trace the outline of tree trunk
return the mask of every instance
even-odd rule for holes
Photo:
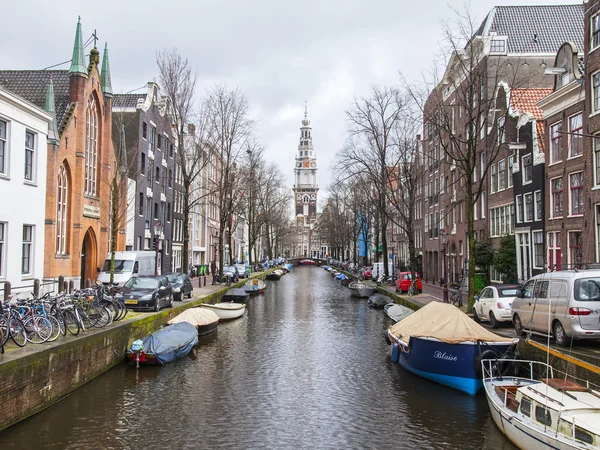
[[[474,284],[475,254],[474,221],[474,205],[471,180],[467,180],[466,212],[468,220],[467,221],[468,226],[467,230],[468,252],[468,288],[467,292],[468,302],[468,311],[472,310],[474,303]]]
[[[189,273],[189,221],[190,213],[189,198],[187,194],[190,192],[190,183],[184,180],[184,192],[186,193],[183,197],[184,204],[183,205],[183,237],[182,260],[182,273],[187,274]]]
[[[111,247],[110,279],[109,282],[111,286],[114,284],[115,258],[117,243],[118,222],[117,218],[118,210],[119,192],[116,177],[115,175],[111,188],[111,217],[112,217],[110,229]]]

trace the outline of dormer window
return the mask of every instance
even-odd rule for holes
[[[591,25],[590,29],[591,33],[591,49],[594,49],[600,46],[600,13],[595,15],[591,19]]]
[[[570,79],[570,73],[568,70],[564,70],[566,71],[562,73],[561,78],[561,86],[564,86],[568,84]]]
[[[495,54],[506,54],[506,39],[501,39],[495,38],[491,40],[490,49],[490,53]]]

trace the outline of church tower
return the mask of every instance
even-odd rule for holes
[[[296,209],[296,217],[302,215],[306,224],[311,224],[315,222],[317,214],[317,195],[318,191],[317,176],[317,164],[312,139],[312,130],[308,116],[306,104],[305,107],[304,117],[300,131],[300,136],[298,148],[298,152],[295,158],[294,177],[294,187],[293,187]]]

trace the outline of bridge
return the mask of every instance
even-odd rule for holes
[[[323,265],[327,263],[327,259],[305,257],[307,258],[288,258],[286,261],[291,264],[295,266],[299,265],[303,265],[304,260],[305,261],[309,262],[305,265],[314,264],[319,265]]]

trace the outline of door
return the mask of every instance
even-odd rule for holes
[[[522,325],[524,329],[529,329],[531,326],[531,318],[533,306],[533,291],[535,283],[535,280],[532,280],[525,284],[522,290],[522,298],[515,299],[513,302],[513,311],[519,315]]]
[[[81,265],[80,269],[81,283],[81,287],[84,288],[88,279],[89,279],[92,284],[97,278],[97,258],[95,234],[92,228],[88,228],[83,240],[81,250]]]
[[[534,291],[533,316],[533,329],[539,332],[546,333],[551,333],[551,320],[549,326],[550,306],[548,295],[550,280],[537,280]]]
[[[550,315],[551,313],[550,321],[553,322],[555,318],[561,322],[569,335],[570,333],[570,317],[568,311],[570,301],[572,297],[569,293],[568,286],[568,282],[565,280],[554,280],[550,282],[548,295],[550,306]],[[598,320],[596,317],[596,325]]]

